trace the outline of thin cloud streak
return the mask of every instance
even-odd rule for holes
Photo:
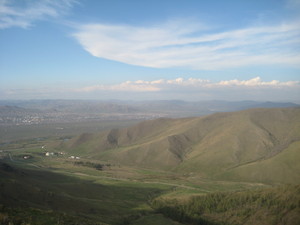
[[[176,26],[168,23],[157,26],[149,27],[139,27],[115,25],[93,24],[81,25],[77,31],[73,35],[86,51],[96,57],[104,58],[134,65],[144,66],[157,68],[180,67],[204,70],[215,70],[253,65],[270,65],[279,64],[291,66],[299,66],[300,54],[294,48],[300,46],[299,38],[300,34],[300,22],[294,22],[292,23],[285,23],[272,26],[246,28],[223,32],[205,33],[210,31],[201,27],[180,23]]]
[[[46,87],[42,88],[18,89],[0,90],[0,99],[51,99],[55,98],[80,99],[101,99],[105,100],[109,99],[132,100],[151,100],[176,99],[192,101],[205,100],[245,100],[268,101],[293,101],[299,104],[300,86],[300,81],[291,81],[281,82],[277,80],[268,81],[264,81],[258,76],[248,80],[226,80],[215,82],[209,80],[194,78],[185,79],[181,78],[171,79],[161,79],[149,81],[145,80],[127,81],[122,83],[110,85],[105,85],[101,84],[79,88],[52,88]]]
[[[15,6],[14,1],[0,0],[0,29],[3,29],[13,27],[18,27],[26,29],[32,26],[35,21],[44,19],[49,18],[56,18],[60,16],[65,14],[76,2],[76,0],[45,0],[25,1],[25,6],[19,7]]]

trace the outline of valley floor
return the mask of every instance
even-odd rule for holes
[[[280,224],[293,225],[300,221],[300,187],[296,185],[272,188],[270,184],[222,181],[205,179],[195,174],[182,174],[128,167],[90,159],[69,155],[63,152],[57,152],[55,148],[45,150],[42,146],[49,144],[49,140],[41,140],[35,143],[19,146],[6,146],[7,150],[0,150],[0,224],[6,225],[27,224],[33,225],[74,224],[102,224],[119,225],[123,224],[140,225],[154,224],[158,225],[203,224]],[[260,223],[260,220],[268,222]]]

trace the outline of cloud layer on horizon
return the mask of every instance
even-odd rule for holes
[[[257,65],[282,65],[299,67],[300,55],[298,50],[300,45],[300,23],[299,21],[267,26],[248,27],[229,31],[214,31],[208,30],[208,26],[200,25],[193,25],[193,21],[174,21],[150,27],[140,27],[125,25],[87,24],[78,26],[78,30],[73,35],[83,48],[93,56],[117,61],[129,64],[157,68],[168,68],[173,67],[186,68],[198,70],[216,70],[246,66]]]
[[[134,81],[127,81],[119,84],[107,85],[96,85],[84,87],[76,90],[79,92],[107,91],[114,91],[137,92],[152,92],[167,91],[171,90],[175,91],[185,90],[194,91],[198,91],[202,89],[212,89],[233,88],[242,89],[246,88],[251,89],[262,89],[269,88],[267,89],[290,88],[295,88],[300,90],[300,81],[291,81],[281,82],[277,80],[267,81],[263,81],[260,77],[256,77],[248,80],[225,80],[217,82],[213,82],[209,80],[206,80],[194,78],[185,79],[181,78],[177,78],[172,80],[168,80],[162,79],[151,81],[140,80]]]
[[[41,87],[28,89],[21,88],[17,89],[0,90],[0,98],[5,99],[20,99],[20,95],[24,99],[63,99],[100,99],[105,100],[109,99],[130,100],[151,100],[174,99],[194,101],[203,100],[224,100],[239,101],[244,100],[267,101],[291,101],[299,103],[300,85],[300,81],[291,81],[281,82],[277,80],[267,81],[263,81],[259,76],[248,80],[224,80],[216,82],[195,78],[191,78],[187,79],[179,78],[167,80],[163,79],[148,81],[144,80],[128,81],[116,84],[106,85],[101,84],[76,88],[57,87],[52,89],[48,87],[42,88]]]

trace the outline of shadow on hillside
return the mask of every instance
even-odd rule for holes
[[[40,217],[59,218],[66,215],[69,220],[73,220],[69,218],[86,218],[87,221],[102,221],[109,224],[117,224],[129,215],[141,215],[147,213],[147,210],[137,210],[141,205],[146,204],[152,198],[157,196],[162,193],[162,189],[145,187],[135,187],[134,184],[130,185],[126,185],[119,183],[112,185],[107,185],[99,184],[89,180],[85,180],[49,171],[38,169],[26,169],[17,167],[11,164],[0,162],[0,208],[3,214],[9,216],[11,214],[22,215],[29,218],[36,224],[52,224],[50,223],[39,223],[33,219],[44,211]],[[32,209],[38,209],[39,213],[35,212],[32,215]],[[25,220],[26,224],[31,222]],[[80,224],[90,224],[82,222]]]

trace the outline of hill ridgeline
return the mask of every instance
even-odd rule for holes
[[[279,183],[298,183],[300,179],[300,166],[298,162],[300,158],[300,108],[277,108],[273,109],[260,108],[234,112],[218,113],[202,117],[174,119],[163,118],[145,121],[129,128],[117,129],[95,134],[83,134],[69,141],[64,147],[71,153],[129,166],[171,171],[188,174],[196,174],[200,176],[228,180]]]

